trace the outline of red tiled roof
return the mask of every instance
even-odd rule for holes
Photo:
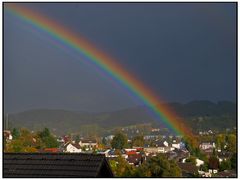
[[[136,153],[136,151],[126,151],[126,154],[129,155],[135,155]]]
[[[44,152],[49,152],[56,153],[61,151],[57,148],[46,148],[45,147]]]
[[[128,162],[131,163],[135,164],[135,165],[139,164],[142,160],[142,156],[139,154],[135,154],[133,155],[129,155],[127,159]]]
[[[143,151],[144,148],[143,147],[139,147],[135,149],[138,151]]]

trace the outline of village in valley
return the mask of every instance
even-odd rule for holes
[[[236,129],[228,129],[224,132],[215,132],[211,130],[203,131],[199,131],[197,136],[198,142],[197,147],[190,144],[183,136],[171,135],[172,134],[163,135],[160,128],[148,127],[148,131],[143,133],[142,129],[135,127],[131,127],[119,128],[111,133],[101,137],[95,136],[82,136],[77,133],[59,136],[54,135],[50,130],[46,128],[41,131],[35,132],[24,128],[8,130],[4,130],[4,152],[27,152],[50,153],[70,153],[103,154],[108,161],[115,176],[116,177],[154,177],[154,168],[166,168],[161,162],[168,163],[171,169],[167,169],[171,175],[163,174],[163,177],[236,177]],[[159,164],[151,168],[149,163],[157,162],[158,160]]]

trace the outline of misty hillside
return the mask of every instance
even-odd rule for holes
[[[87,113],[70,111],[62,110],[55,110],[41,109],[27,111],[14,114],[9,114],[9,120],[12,126],[17,127],[25,127],[31,129],[41,129],[45,127],[49,127],[51,129],[56,129],[56,133],[60,133],[75,132],[81,130],[81,126],[90,124],[96,125],[102,128],[107,129],[113,128],[115,127],[132,125],[142,123],[149,123],[154,122],[154,119],[146,112],[145,108],[141,107],[134,107],[136,108],[131,108],[117,111],[113,112],[95,113]]]
[[[94,113],[75,112],[73,111],[59,110],[37,109],[13,114],[9,114],[8,118],[11,126],[14,127],[24,127],[35,130],[40,129],[47,127],[54,130],[58,134],[62,134],[70,132],[76,132],[81,130],[84,125],[94,125],[100,128],[105,129],[110,129],[116,127],[120,127],[137,124],[148,123],[157,123],[149,114],[146,107],[135,107],[122,110],[112,112]],[[185,104],[175,103],[170,103],[167,105],[174,110],[177,114],[184,118],[184,121],[190,126],[195,129],[202,130],[213,129],[220,130],[228,128],[236,127],[236,103],[225,101],[215,103],[208,101],[194,101]]]

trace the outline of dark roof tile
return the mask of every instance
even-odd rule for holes
[[[4,177],[112,177],[113,175],[110,168],[104,155],[83,154],[79,153],[73,153],[75,154],[67,153],[4,153]]]

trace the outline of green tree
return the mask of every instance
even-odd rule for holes
[[[231,169],[231,161],[229,160],[225,160],[221,162],[219,166],[219,169],[220,171],[229,170]]]
[[[156,156],[151,158],[147,161],[142,164],[138,171],[135,172],[135,175],[139,177],[181,177],[182,175],[181,170],[173,160],[168,160],[164,155],[160,154],[159,154]]]
[[[55,148],[59,147],[59,144],[55,137],[51,136],[47,137],[46,137],[42,139],[42,140],[45,145],[45,147],[50,148]]]
[[[21,141],[19,140],[13,140],[12,142],[8,144],[6,148],[6,152],[24,152],[24,147]]]
[[[107,138],[103,137],[102,142],[102,144],[106,146],[108,144],[106,139]]]
[[[28,129],[24,128],[21,128],[20,131],[20,136],[23,137],[30,136],[31,134],[31,133]]]
[[[12,132],[13,139],[15,139],[19,138],[20,134],[19,130],[15,128],[14,128]]]
[[[120,152],[119,152],[115,154],[118,154],[118,157],[114,160],[110,160],[110,166],[113,172],[116,177],[134,177],[134,173],[136,168],[133,166],[129,164],[128,163],[123,157],[122,157]]]
[[[199,144],[198,141],[199,141],[198,137],[185,137],[184,136],[183,141],[185,144],[185,146],[190,153],[190,154],[194,156],[199,157],[201,156],[201,152],[199,148]]]
[[[141,134],[141,136],[135,136],[132,141],[132,146],[141,147],[145,146],[144,145],[144,138]]]
[[[116,133],[112,141],[111,140],[111,144],[112,148],[117,149],[122,149],[126,147],[127,147],[128,143],[127,145],[127,140],[128,140],[126,135],[120,132]]]
[[[206,163],[208,163],[208,159],[206,154],[200,151],[198,158],[201,160],[202,160]]]
[[[231,167],[232,169],[236,169],[237,165],[237,155],[235,152],[230,159],[231,165]]]
[[[51,148],[54,147],[58,147],[59,145],[56,138],[52,135],[51,135],[50,131],[46,128],[44,130],[37,133],[32,133],[27,129],[21,128],[18,136],[18,131],[15,131],[15,135],[16,135],[19,137],[14,139],[11,142],[6,144],[5,152],[36,152],[40,149],[47,147]]]
[[[17,139],[13,139],[10,143],[6,145],[6,152],[37,152],[37,148],[35,147],[39,146],[39,142],[40,143],[36,138],[34,133],[33,135],[29,130],[25,129],[21,129],[20,131],[20,135]]]
[[[201,165],[200,166],[200,170],[206,172],[208,171],[208,167],[206,163],[205,163]]]
[[[59,147],[59,144],[57,140],[50,132],[48,128],[44,128],[44,130],[37,133],[38,135],[38,136],[44,145],[45,148],[54,148]]]
[[[44,130],[39,132],[40,133],[38,133],[40,138],[49,137],[51,135],[49,129],[48,128],[44,128]]]
[[[228,135],[227,136],[227,150],[233,153],[236,153],[236,148],[237,150],[236,145],[237,144],[236,135],[234,134],[230,134]]]
[[[75,139],[75,142],[78,143],[79,143],[80,139],[80,136],[78,134]]]
[[[218,134],[216,137],[216,147],[219,149],[223,150],[224,149],[225,141],[225,135],[223,134]]]

